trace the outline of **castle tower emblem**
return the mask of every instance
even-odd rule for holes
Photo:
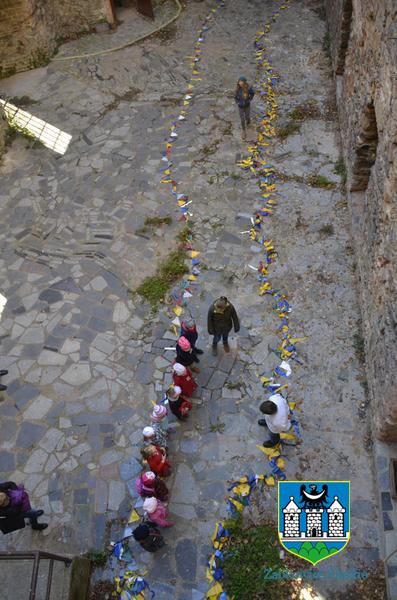
[[[279,537],[283,546],[288,550],[315,564],[344,548],[350,538],[349,525],[349,510],[350,506],[349,487],[349,482],[286,482],[279,482]],[[333,501],[328,500],[328,490],[332,483]],[[285,488],[285,493],[281,493]]]

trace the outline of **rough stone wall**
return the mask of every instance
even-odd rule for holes
[[[336,78],[338,106],[342,133],[342,147],[347,173],[347,189],[352,219],[352,231],[358,262],[369,391],[373,406],[376,435],[381,440],[397,441],[397,191],[397,3],[393,0],[326,0],[325,4],[329,29],[333,67]]]
[[[41,65],[52,55],[56,47],[57,39],[65,37],[88,30],[97,23],[106,18],[105,0],[52,0],[0,0],[0,78],[11,74]]]

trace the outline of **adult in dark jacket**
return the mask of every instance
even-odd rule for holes
[[[29,519],[32,529],[37,530],[42,530],[48,527],[48,524],[42,523],[38,523],[37,518],[43,514],[43,510],[33,510],[31,507],[29,497],[23,486],[19,486],[12,482],[0,483],[0,530],[5,534],[21,529],[25,527],[25,518]]]
[[[213,355],[217,356],[217,345],[222,337],[225,352],[230,352],[230,348],[228,342],[228,336],[233,326],[236,333],[239,331],[240,327],[239,321],[236,310],[226,297],[219,297],[210,307],[208,313],[208,333],[213,336],[212,351]]]
[[[250,125],[250,104],[253,98],[255,93],[252,87],[248,83],[246,77],[241,76],[237,83],[235,94],[235,101],[239,109],[239,113],[242,127],[242,136],[244,140],[246,137],[246,127]]]

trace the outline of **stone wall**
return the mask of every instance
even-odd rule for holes
[[[338,105],[342,135],[342,149],[347,172],[347,190],[351,212],[353,237],[358,263],[358,273],[360,283],[368,385],[373,408],[376,434],[380,440],[397,441],[397,175],[397,3],[393,0],[326,0],[325,4],[331,44],[332,62],[336,80]]]
[[[42,65],[53,53],[57,44],[57,40],[89,30],[97,23],[106,19],[106,0],[100,0],[48,0],[1,0],[0,5],[0,77],[4,77],[20,71]]]

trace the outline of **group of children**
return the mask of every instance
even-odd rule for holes
[[[135,483],[138,494],[144,499],[143,506],[146,520],[133,530],[133,536],[142,548],[152,553],[164,546],[164,540],[157,527],[169,527],[174,524],[168,520],[168,511],[165,504],[168,500],[169,492],[167,486],[163,480],[171,474],[172,468],[167,458],[168,454],[168,408],[178,420],[185,420],[192,408],[191,398],[198,386],[193,377],[192,371],[199,372],[194,363],[200,362],[197,356],[204,352],[196,346],[198,335],[195,322],[191,319],[181,323],[181,333],[176,346],[176,358],[172,366],[172,374],[173,382],[161,403],[154,406],[150,418],[152,423],[143,429],[143,442],[141,450],[141,455],[144,462],[150,470],[144,472],[137,478]]]

